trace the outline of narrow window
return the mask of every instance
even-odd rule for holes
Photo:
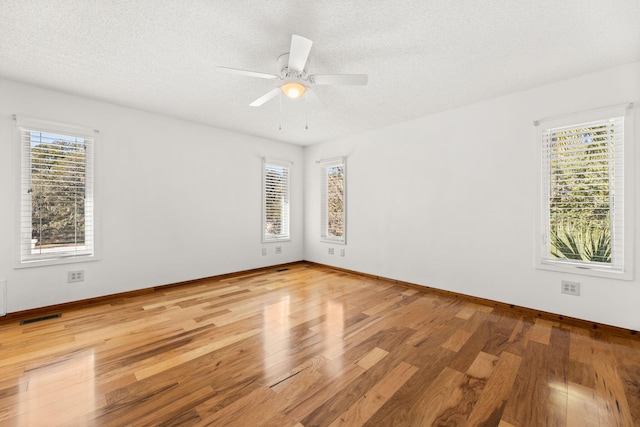
[[[346,187],[345,183],[346,171],[345,162],[342,158],[338,160],[323,162],[321,170],[322,189],[321,216],[322,220],[321,231],[321,239],[325,241],[346,243]]]
[[[290,163],[265,159],[263,163],[263,242],[289,240],[290,238]]]
[[[39,265],[44,261],[49,264],[61,261],[78,260],[94,256],[93,173],[93,137],[88,135],[67,134],[31,127],[26,128],[20,127],[21,153],[20,253],[20,265]]]

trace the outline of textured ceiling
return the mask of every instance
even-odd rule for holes
[[[640,60],[640,0],[410,0],[396,1],[182,0],[0,0],[0,77],[231,130],[302,145],[307,145],[363,132],[440,111],[618,65]],[[248,104],[276,86],[278,82],[215,72],[217,65],[278,74],[277,56],[288,51],[292,33],[314,41],[307,70],[312,74],[369,73],[368,86],[316,87],[315,92],[326,102],[327,108],[283,98],[282,111],[277,97],[258,109]]]

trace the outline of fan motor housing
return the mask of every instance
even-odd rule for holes
[[[282,79],[292,79],[290,78],[306,80],[306,68],[300,73],[293,71],[288,68],[289,58],[289,52],[280,55],[276,60],[279,66]],[[307,65],[310,61],[310,58],[307,59]]]

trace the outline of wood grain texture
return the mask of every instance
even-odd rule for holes
[[[88,304],[64,306],[61,318],[20,326],[17,319],[0,320],[0,426],[330,426],[492,426],[515,427],[544,426],[640,426],[640,343],[633,339],[513,311],[383,280],[307,263],[297,263],[280,272],[275,268],[164,287]]]

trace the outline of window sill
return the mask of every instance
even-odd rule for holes
[[[632,271],[611,269],[594,266],[589,266],[574,264],[563,262],[543,261],[539,261],[536,266],[537,269],[572,274],[621,280],[633,280],[633,275]]]
[[[341,245],[346,245],[346,241],[343,239],[344,240],[325,238],[321,238],[320,241],[324,243],[327,243]]]
[[[29,261],[17,261],[14,267],[16,269],[31,268],[48,266],[63,265],[73,264],[98,261],[99,259],[96,255],[90,256],[76,256],[47,259],[42,260],[36,259]]]
[[[292,239],[289,237],[283,237],[281,238],[277,238],[263,239],[262,242],[264,244],[273,243],[290,242]]]

